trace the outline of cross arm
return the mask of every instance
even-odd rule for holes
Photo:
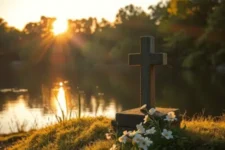
[[[143,64],[152,65],[166,65],[167,63],[167,54],[165,53],[151,53],[147,56],[143,56],[139,53],[133,53],[128,55],[128,64],[130,65],[139,66]]]
[[[157,65],[166,65],[167,63],[167,54],[165,53],[156,53],[154,54],[150,54],[149,57],[148,61],[149,59],[149,64],[152,65],[150,64]]]

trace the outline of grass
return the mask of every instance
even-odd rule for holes
[[[22,150],[26,149],[31,150],[40,150],[38,149],[46,150],[53,149],[55,150],[60,149],[64,150],[81,149],[90,149],[90,147],[96,147],[96,149],[99,149],[99,145],[104,145],[105,149],[106,149],[110,148],[107,146],[111,146],[112,141],[106,141],[105,137],[105,133],[107,133],[110,126],[110,119],[109,119],[102,117],[99,117],[95,118],[89,118],[73,119],[59,123],[55,125],[44,128],[33,132],[25,138],[17,142],[17,143],[7,149],[11,150]]]
[[[197,145],[201,146],[203,145],[208,147],[212,149],[221,149],[225,150],[225,114],[221,115],[223,116],[217,117],[210,117],[212,116],[205,117],[201,115],[197,115],[193,117],[190,119],[184,118],[182,122],[181,123],[181,127],[187,126],[186,127],[186,133],[188,137],[190,137],[193,142]]]
[[[22,132],[18,133],[6,134],[0,135],[0,150],[6,148],[4,147],[8,147],[10,146],[16,142],[17,142],[25,137],[26,137],[31,133],[27,132]]]
[[[113,140],[106,140],[105,135],[110,128],[110,124],[111,120],[107,118],[103,117],[90,118],[86,117],[88,118],[73,119],[61,122],[55,125],[50,126],[45,128],[34,131],[10,135],[0,136],[0,148],[2,143],[7,143],[5,147],[10,150],[47,150],[51,149],[58,150],[107,150],[116,142]],[[185,118],[181,123],[181,127],[186,126],[185,134],[190,138],[193,149],[202,150],[225,150],[225,115],[220,116],[222,117],[216,118],[210,117],[196,116],[190,119]],[[11,145],[9,144],[11,141]]]

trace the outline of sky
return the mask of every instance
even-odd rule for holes
[[[0,0],[0,18],[3,18],[7,22],[9,26],[13,26],[21,30],[28,22],[38,22],[41,16],[54,17],[61,19],[78,19],[82,18],[95,17],[98,19],[104,18],[111,22],[114,21],[116,14],[120,8],[130,4],[134,4],[135,6],[139,6],[143,8],[143,9],[147,11],[147,8],[151,5],[157,4],[161,0]]]

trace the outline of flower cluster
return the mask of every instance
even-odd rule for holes
[[[145,105],[141,107],[142,112],[144,109],[146,116],[145,114],[144,121],[137,125],[136,126],[136,130],[132,131],[123,131],[123,135],[118,138],[119,143],[123,145],[131,145],[132,147],[133,148],[147,150],[152,146],[154,145],[154,140],[159,139],[169,140],[173,140],[174,138],[173,131],[172,133],[171,127],[171,123],[174,121],[178,121],[174,112],[170,112],[166,115],[165,119],[161,118],[157,120],[155,116],[156,110],[154,107],[149,110],[146,109],[146,105]],[[118,149],[117,148],[115,143],[111,149],[112,150]],[[164,122],[164,125],[160,125],[161,122]]]
[[[137,124],[137,131],[124,131],[122,136],[118,138],[119,142],[126,144],[128,142],[132,142],[135,146],[135,144],[139,146],[138,147],[143,149],[146,150],[147,150],[149,146],[153,143],[150,138],[142,136],[144,135],[153,134],[156,132],[154,127],[150,128],[152,129],[147,130],[146,131],[142,124],[141,122],[138,126]]]

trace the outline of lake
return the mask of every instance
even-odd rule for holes
[[[132,108],[138,107],[140,102],[139,98],[140,92],[140,76],[138,67],[130,67],[126,65],[96,65],[88,69],[77,70],[70,79],[60,78],[54,79],[49,77],[49,81],[42,82],[37,74],[31,73],[21,76],[11,70],[0,75],[0,133],[6,133],[15,132],[23,126],[26,130],[34,128],[40,128],[48,125],[53,124],[63,118],[71,118],[81,116],[99,116],[103,115],[112,118],[114,118],[116,112]],[[172,107],[179,108],[183,114],[185,111],[189,117],[195,114],[204,112],[204,115],[218,116],[225,112],[225,74],[209,71],[195,71],[181,70],[165,67],[157,67],[156,72],[156,105],[162,107]]]

